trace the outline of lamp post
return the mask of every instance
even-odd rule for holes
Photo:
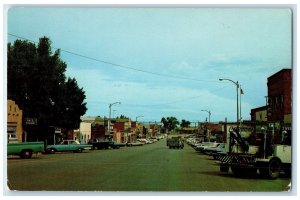
[[[209,120],[208,121],[210,125],[210,120],[211,112],[207,110],[200,110],[206,112],[209,114]],[[206,129],[207,131],[208,142],[210,142],[210,133],[208,128]]]
[[[137,120],[138,118],[140,118],[140,117],[145,117],[141,115],[140,116],[136,116],[136,127],[138,127]],[[142,134],[140,134],[140,129],[138,128],[138,131],[139,131],[139,137],[142,137],[143,136],[143,133]],[[141,136],[142,135],[142,136]]]
[[[115,111],[117,110],[113,110],[113,113],[112,118],[116,117],[115,116]]]
[[[239,94],[239,90],[238,92],[239,88],[239,84],[237,80],[237,82],[234,82],[233,80],[225,78],[220,78],[219,80],[221,81],[226,80],[231,82],[235,84],[236,85],[236,89],[237,95],[236,93],[237,97],[237,126],[239,126],[239,98],[238,100],[239,96],[238,98]]]
[[[121,102],[115,102],[109,105],[109,112],[108,125],[108,130],[107,133],[108,131],[107,135],[110,135],[110,127],[111,113],[111,107],[116,104],[121,104]]]
[[[200,111],[204,111],[208,113],[209,115],[209,121],[208,122],[210,123],[211,112],[207,110],[202,110]]]

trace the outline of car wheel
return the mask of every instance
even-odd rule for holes
[[[21,158],[24,159],[28,159],[32,157],[32,151],[30,150],[23,150],[20,155]]]
[[[279,159],[274,158],[270,160],[269,163],[267,170],[267,174],[269,178],[274,179],[278,178],[278,177],[280,173],[281,167],[281,163]]]
[[[50,154],[55,154],[56,152],[57,151],[53,148],[49,149],[49,151]]]
[[[77,153],[82,153],[83,151],[82,147],[81,149],[80,147],[77,151]]]
[[[225,164],[221,164],[220,167],[220,172],[224,172],[228,173],[229,169],[229,166]]]

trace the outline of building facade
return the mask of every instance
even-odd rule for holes
[[[22,123],[22,116],[23,112],[15,102],[15,101],[7,99],[7,134],[8,142],[19,142],[26,141],[26,134],[23,134]]]
[[[254,122],[267,122],[267,108],[269,107],[265,106],[260,107],[251,109],[251,121]]]
[[[268,103],[267,118],[269,122],[284,124],[291,124],[292,118],[292,83],[292,70],[290,69],[283,69],[268,78]]]

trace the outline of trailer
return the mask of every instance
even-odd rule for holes
[[[257,170],[261,176],[267,178],[274,179],[278,178],[281,172],[284,172],[289,175],[291,174],[291,145],[286,143],[282,139],[281,144],[276,144],[272,143],[274,134],[267,134],[267,131],[264,131],[264,136],[261,140],[261,145],[257,146],[251,146],[241,137],[240,132],[238,128],[237,128],[230,131],[230,138],[227,144],[229,145],[229,152],[226,154],[219,157],[220,165],[220,171],[228,173],[230,168],[234,175],[239,176],[249,175],[256,174]],[[285,136],[281,138],[286,138]]]

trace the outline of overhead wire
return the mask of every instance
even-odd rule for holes
[[[59,48],[53,47],[51,48],[59,50],[62,52],[68,53],[79,57],[95,61],[121,68],[129,70],[132,70],[144,73],[171,78],[186,80],[202,82],[219,82],[217,81],[205,80],[197,79],[186,77],[174,75],[163,74],[140,69],[128,66],[118,64],[106,61],[76,53],[71,51],[61,49]],[[125,106],[146,107],[156,107],[160,106],[169,105],[182,102],[201,97],[203,97],[203,95],[196,95],[198,96],[194,96],[177,100],[165,103],[148,105],[138,104],[131,104],[123,103],[121,104]],[[36,42],[27,38],[23,37],[10,33],[8,33],[8,35],[35,43],[38,43]],[[99,103],[99,102],[103,103],[110,104],[109,102],[101,101],[90,101],[87,103]],[[224,86],[226,87],[219,88],[215,90],[214,90],[210,92],[215,92],[223,89],[229,86]]]
[[[191,81],[204,82],[216,82],[218,81],[210,80],[206,80],[198,79],[182,76],[174,75],[159,73],[151,71],[145,70],[138,68],[133,67],[125,65],[118,64],[111,62],[106,61],[88,56],[77,53],[70,51],[54,47],[51,48],[55,49],[60,50],[60,51],[83,58],[99,62],[116,67],[125,69],[153,75],[171,78],[176,79],[187,80]],[[21,39],[29,41],[35,43],[39,43],[27,38],[23,37],[10,33],[8,33],[8,35]]]
[[[147,104],[149,105],[143,104],[133,104],[123,103],[122,101],[122,105],[126,106],[143,107],[156,107],[161,106],[174,104],[190,100],[202,97],[205,95],[203,93],[202,95],[198,95],[189,97],[176,100],[164,103],[156,104]],[[209,92],[216,92],[224,89],[225,88],[229,87],[229,85],[226,85],[226,86],[219,88],[215,90]],[[100,103],[98,102],[109,104],[107,105],[111,104],[109,102],[101,101],[89,101],[92,103]]]

